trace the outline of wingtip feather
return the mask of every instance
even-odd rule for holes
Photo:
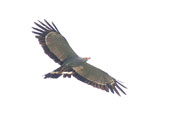
[[[126,89],[128,88],[119,82],[117,80],[116,83],[117,83]]]
[[[60,66],[63,62],[50,51],[45,42],[45,38],[47,34],[51,32],[55,32],[60,33],[53,29],[55,28],[51,28],[51,26],[48,25],[50,24],[45,20],[46,22],[45,21],[44,23],[38,20],[39,21],[33,23],[38,27],[32,27],[33,31],[31,32],[34,33],[36,38],[38,38],[39,43],[40,43],[43,48],[45,53],[56,62],[60,64]],[[47,22],[48,23],[48,24],[45,23]]]
[[[115,86],[123,93],[126,95],[126,93],[116,84]]]

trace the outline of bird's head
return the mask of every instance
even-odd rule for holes
[[[83,58],[86,62],[87,61],[92,58],[89,57],[85,57]]]

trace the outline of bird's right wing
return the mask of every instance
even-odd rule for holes
[[[126,94],[121,88],[120,86],[125,87],[123,88],[127,88],[119,82],[117,81],[112,77],[105,72],[87,63],[83,63],[82,65],[78,66],[72,68],[74,72],[74,75],[73,76],[80,80],[81,81],[82,81],[91,85],[97,88],[99,88],[103,90],[107,90],[105,91],[109,92],[109,88],[113,94],[115,92],[119,95],[121,94],[117,91],[119,90],[123,93]]]
[[[36,23],[35,24],[39,27],[38,28],[32,27],[35,31],[32,32],[36,34],[36,38],[38,38],[39,42],[44,50],[45,53],[56,62],[60,64],[61,66],[65,60],[73,57],[77,57],[77,55],[70,46],[67,41],[60,33],[57,28],[52,21],[52,25],[50,24],[45,20],[44,21],[46,22],[44,23],[40,21],[39,22],[39,23],[34,22]]]

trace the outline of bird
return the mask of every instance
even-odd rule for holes
[[[98,88],[107,92],[112,91],[110,92],[115,93],[120,96],[120,92],[121,92],[126,95],[126,94],[123,90],[123,88],[127,89],[127,87],[123,85],[121,81],[117,80],[102,70],[86,62],[91,58],[89,57],[82,57],[78,56],[70,46],[66,39],[59,31],[56,26],[53,22],[49,23],[45,18],[44,22],[40,21],[34,22],[34,23],[36,27],[32,27],[33,31],[31,32],[34,33],[36,38],[38,39],[39,43],[43,49],[46,54],[57,63],[61,66],[60,67],[44,75],[44,79],[51,78],[56,79],[60,77],[61,76],[70,78],[72,76],[83,82],[88,84],[96,88]]]

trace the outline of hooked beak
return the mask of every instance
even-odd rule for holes
[[[84,57],[83,59],[87,61],[92,58],[88,57]]]

